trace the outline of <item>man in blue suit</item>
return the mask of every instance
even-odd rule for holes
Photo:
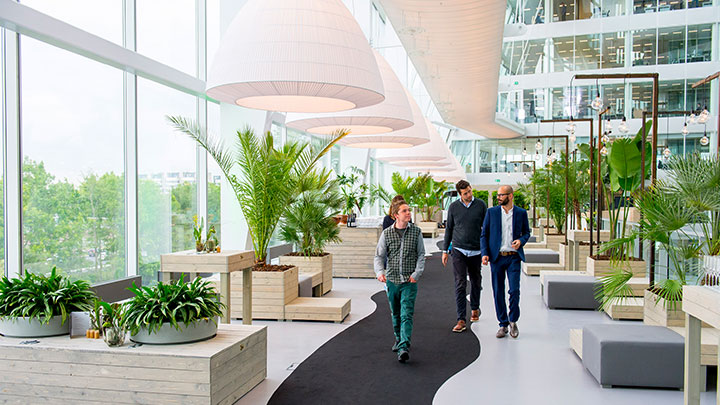
[[[523,247],[529,239],[530,233],[527,211],[513,205],[513,187],[505,185],[499,188],[497,196],[499,206],[488,209],[482,228],[481,240],[482,264],[491,264],[491,274],[496,313],[500,328],[496,334],[496,338],[504,338],[509,331],[511,337],[517,338],[519,334],[517,323],[520,313],[519,305],[521,261],[525,261]],[[509,304],[510,310],[508,318],[505,296],[505,280],[507,276],[509,287]]]

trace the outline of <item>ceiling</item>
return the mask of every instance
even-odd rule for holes
[[[506,5],[506,1],[490,0],[380,0],[384,11],[395,29],[402,43],[445,122],[489,138],[513,138],[523,135],[495,122],[497,96]]]

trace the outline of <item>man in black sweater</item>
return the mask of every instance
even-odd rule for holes
[[[471,322],[479,321],[480,311],[479,307],[481,286],[481,268],[482,262],[480,245],[482,226],[487,209],[486,204],[482,201],[474,198],[472,194],[472,188],[467,181],[461,180],[455,185],[460,198],[451,204],[448,210],[444,241],[444,248],[442,258],[443,265],[447,265],[448,255],[452,254],[455,283],[455,290],[457,310],[457,324],[453,327],[452,332],[463,332],[466,328],[466,320],[467,310],[466,299],[467,279],[469,274],[471,286],[470,294]],[[450,251],[450,242],[452,242],[452,251]]]

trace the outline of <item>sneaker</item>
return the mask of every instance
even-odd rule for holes
[[[453,327],[452,332],[460,333],[466,330],[466,322],[463,320],[458,320],[457,324]]]
[[[470,321],[473,322],[477,322],[479,321],[480,313],[481,313],[480,309],[476,309],[478,310],[471,310],[471,314]]]
[[[400,342],[396,340],[393,346],[392,347],[392,351],[394,352],[398,352],[399,348],[399,344]]]
[[[510,322],[509,325],[509,333],[512,338],[517,338],[519,335],[519,331],[516,322]]]
[[[504,338],[508,332],[508,327],[501,327],[496,334],[496,338]]]
[[[409,361],[409,353],[407,350],[401,349],[398,354],[398,361],[402,363],[405,363],[408,359]]]

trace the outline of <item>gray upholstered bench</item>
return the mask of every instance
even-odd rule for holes
[[[603,387],[618,386],[633,386],[644,387],[683,388],[684,350],[684,338],[666,327],[646,325],[599,324],[584,326],[582,334],[582,360],[585,367]]]
[[[549,249],[533,248],[529,248],[524,251],[527,264],[528,263],[540,263],[555,264],[559,264],[559,253],[553,250]]]
[[[594,298],[596,278],[592,276],[571,274],[566,275],[555,274],[551,275],[547,275],[543,277],[543,299],[549,309],[589,309],[594,310],[599,308],[599,302]]]
[[[298,273],[298,297],[313,297],[312,291],[313,293],[312,277],[313,276],[301,273]]]

